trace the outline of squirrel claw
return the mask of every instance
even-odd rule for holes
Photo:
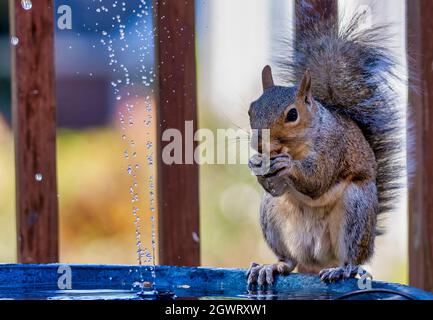
[[[271,157],[271,160],[274,161],[284,161],[291,160],[291,156],[289,154],[283,153],[281,153]]]
[[[262,155],[260,154],[254,154],[249,160],[249,164],[250,168],[252,167],[261,166],[262,162]]]
[[[274,274],[287,275],[291,270],[289,265],[283,262],[278,262],[280,263],[265,265],[259,265],[255,263],[252,263],[250,268],[247,273],[248,283],[248,287],[251,287],[256,284],[261,287],[269,285],[273,285],[274,281]]]
[[[321,281],[328,283],[332,283],[337,281],[344,280],[354,277],[359,274],[358,273],[358,267],[356,266],[348,265],[344,267],[330,268],[321,270],[319,274]]]
[[[251,270],[254,268],[259,266],[260,265],[254,262],[252,262],[250,267],[246,273],[246,276],[248,279],[251,273]]]
[[[270,176],[278,174],[281,171],[286,168],[290,166],[290,159],[286,158],[285,159],[280,158],[272,161],[271,160],[271,165],[266,176]]]

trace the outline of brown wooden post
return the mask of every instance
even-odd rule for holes
[[[20,0],[10,0],[11,34],[17,37],[19,41],[17,45],[12,47],[12,87],[13,123],[15,138],[16,195],[18,247],[18,261],[22,263],[46,263],[58,261],[58,206],[56,176],[56,134],[54,52],[53,40],[54,36],[54,21],[53,0],[40,0],[34,1],[31,10],[25,10],[22,6]]]
[[[296,51],[296,42],[299,41],[299,36],[307,25],[310,29],[312,24],[317,23],[323,27],[332,28],[338,28],[338,0],[295,0],[295,49]],[[302,266],[298,266],[298,272],[303,273],[316,273],[318,270],[306,268]]]
[[[409,90],[409,107],[408,112],[412,128],[409,138],[414,143],[414,147],[409,147],[408,162],[416,167],[409,185],[409,279],[411,285],[433,292],[433,171],[431,167],[433,163],[433,43],[433,22],[432,18],[433,12],[433,0],[408,0],[407,5],[407,22],[409,65],[413,78],[420,81],[414,81],[415,90]]]
[[[159,263],[169,265],[180,265],[191,266],[200,264],[199,245],[197,238],[199,231],[199,193],[198,168],[197,164],[177,164],[167,165],[162,160],[162,149],[168,143],[162,141],[162,133],[167,129],[178,129],[182,134],[184,139],[191,143],[192,136],[186,136],[185,127],[185,121],[193,121],[193,131],[197,128],[195,43],[195,23],[194,0],[182,1],[161,1],[155,1],[157,36],[156,40],[159,88],[158,125],[158,191],[159,209],[158,213],[159,235]],[[184,142],[183,154],[184,163],[188,163],[190,155],[186,155]]]

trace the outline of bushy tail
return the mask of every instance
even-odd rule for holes
[[[390,50],[385,47],[387,36],[387,26],[376,26],[369,29],[359,28],[365,13],[356,14],[346,26],[335,27],[335,21],[317,22],[317,17],[310,23],[305,15],[298,13],[302,18],[303,31],[297,34],[296,48],[292,50],[291,58],[279,61],[283,77],[294,84],[299,82],[307,68],[311,71],[313,82],[312,86],[314,97],[326,107],[336,111],[352,119],[359,125],[375,154],[378,167],[377,183],[379,196],[380,214],[392,209],[399,191],[402,187],[401,180],[405,173],[404,164],[399,157],[401,153],[403,128],[403,113],[397,104],[397,96],[391,83],[398,78],[395,73],[396,62]]]

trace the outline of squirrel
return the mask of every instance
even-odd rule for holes
[[[266,265],[252,264],[247,273],[248,285],[272,285],[276,274],[284,275],[293,271],[297,265],[318,275],[323,282],[332,282],[354,277],[361,271],[360,267],[373,257],[375,236],[382,234],[379,218],[391,211],[402,186],[399,181],[404,175],[404,167],[399,156],[402,149],[402,112],[397,104],[397,96],[392,86],[392,79],[399,79],[395,72],[397,63],[389,49],[385,47],[387,25],[379,25],[366,29],[359,28],[364,14],[356,14],[347,25],[336,28],[330,27],[335,21],[306,24],[297,37],[297,46],[289,59],[279,62],[283,75],[291,85],[279,86],[274,84],[271,68],[267,65],[262,72],[263,95],[251,104],[248,112],[253,133],[252,147],[259,152],[249,160],[249,167],[265,191],[260,208],[260,222],[265,240],[278,259],[278,263]],[[262,168],[267,155],[269,162],[269,170],[263,174]],[[263,139],[261,132],[266,129],[269,133],[269,139]]]

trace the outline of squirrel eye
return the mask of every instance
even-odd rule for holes
[[[292,108],[292,110],[291,108],[287,114],[286,118],[286,122],[295,122],[298,118],[298,112],[296,108]]]
[[[310,103],[309,97],[307,95],[305,98],[305,103],[308,104]]]

